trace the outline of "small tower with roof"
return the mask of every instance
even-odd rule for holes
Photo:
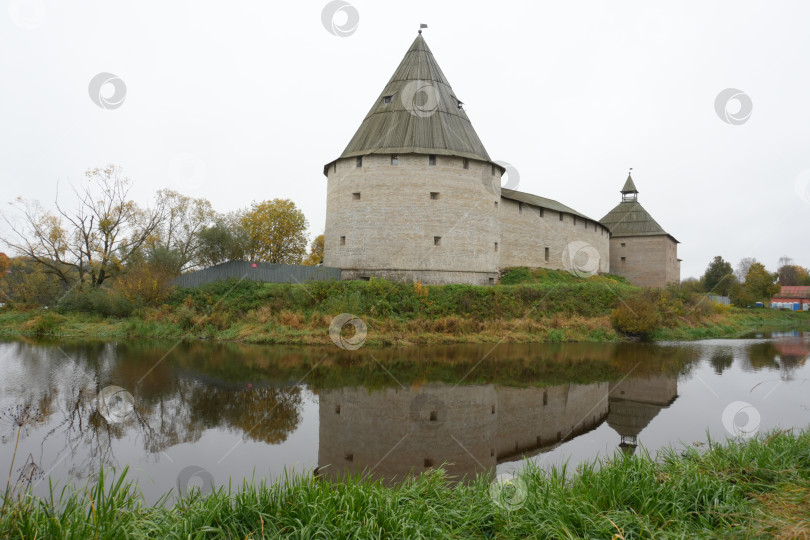
[[[621,190],[622,201],[599,221],[611,230],[610,247],[610,273],[624,276],[634,285],[646,287],[665,287],[669,283],[680,283],[680,260],[677,253],[678,241],[661,227],[638,201],[638,191],[632,178],[632,168]]]

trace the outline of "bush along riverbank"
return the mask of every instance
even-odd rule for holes
[[[775,329],[810,328],[810,313],[796,313],[759,309],[739,309],[713,304],[704,297],[674,288],[646,290],[631,286],[622,278],[610,275],[581,278],[565,272],[517,269],[505,274],[500,285],[489,287],[461,285],[424,286],[419,283],[394,283],[383,280],[289,284],[260,283],[249,281],[224,281],[193,289],[177,289],[157,307],[135,306],[111,290],[73,291],[52,308],[5,307],[0,313],[0,333],[7,336],[22,335],[99,338],[197,338],[275,344],[330,344],[328,328],[335,315],[348,312],[362,318],[368,327],[367,345],[497,342],[619,341],[625,339],[656,339],[661,340],[730,337],[765,327]]]
[[[169,494],[156,506],[146,506],[133,483],[126,481],[126,470],[116,477],[102,475],[85,489],[51,489],[51,495],[41,500],[29,494],[5,500],[0,523],[0,535],[6,538],[276,538],[622,538],[806,538],[810,533],[810,431],[797,432],[772,432],[744,441],[709,442],[705,447],[664,450],[653,460],[649,456],[616,454],[612,460],[581,465],[574,474],[558,467],[547,471],[530,464],[516,475],[480,476],[469,482],[451,482],[439,468],[392,487],[357,477],[335,482],[309,476],[291,476],[272,483],[247,483],[238,488],[220,487],[203,497],[194,488],[176,503]]]

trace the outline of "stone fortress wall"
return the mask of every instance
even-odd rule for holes
[[[643,287],[660,287],[670,283],[680,283],[680,264],[677,254],[677,243],[668,235],[656,235],[654,236],[618,237],[610,239],[610,264],[611,272],[624,276],[635,285]]]
[[[397,155],[395,165],[391,154],[370,154],[362,157],[361,163],[354,157],[337,160],[328,167],[327,209],[324,248],[324,265],[342,268],[342,279],[362,279],[372,276],[391,279],[420,280],[425,283],[469,283],[483,285],[493,283],[498,277],[501,228],[498,210],[501,169],[487,162],[438,154],[432,166],[430,156],[423,154]],[[498,191],[491,189],[493,184],[498,185]]]
[[[426,284],[461,283],[484,285],[496,283],[500,270],[511,266],[602,272],[609,271],[609,230],[594,220],[559,212],[541,207],[501,197],[500,188],[502,169],[492,163],[452,156],[416,154],[395,155],[370,153],[359,160],[355,157],[339,159],[327,167],[328,188],[324,252],[324,266],[342,268],[341,279],[387,278],[391,280],[420,281]]]
[[[596,221],[546,208],[522,202],[504,198],[501,201],[502,243],[503,247],[500,256],[500,268],[521,266],[562,270],[570,270],[587,274],[598,272],[605,273],[609,271],[609,246],[610,234],[608,229]]]

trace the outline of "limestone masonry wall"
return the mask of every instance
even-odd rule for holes
[[[435,157],[435,165],[430,165],[429,155],[412,154],[398,155],[396,164],[392,164],[392,155],[363,155],[361,167],[355,158],[340,159],[328,167],[327,209],[324,248],[324,265],[343,269],[343,279],[376,276],[396,279],[400,277],[419,279],[426,283],[462,282],[486,284],[497,277],[501,231],[497,205],[500,200],[500,169],[486,162],[439,155]]]
[[[663,287],[670,283],[676,283],[680,281],[680,274],[679,263],[677,259],[677,243],[664,234],[654,236],[626,237],[611,238],[610,243],[610,272],[626,277],[634,285],[646,287]]]
[[[520,266],[555,269],[572,269],[568,259],[567,249],[570,244],[574,257],[574,266],[584,269],[589,267],[603,273],[609,271],[609,231],[597,222],[566,214],[560,220],[560,212],[548,209],[542,209],[542,217],[540,207],[508,199],[501,199],[500,212],[502,227],[502,248],[500,254],[500,268]],[[598,262],[585,260],[598,255]],[[586,249],[590,245],[594,249]]]

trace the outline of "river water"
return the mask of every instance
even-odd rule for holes
[[[454,480],[481,474],[492,476],[521,469],[527,459],[547,468],[628,452],[654,451],[665,446],[702,445],[707,439],[744,438],[772,428],[802,428],[810,425],[810,331],[760,335],[748,339],[649,344],[497,344],[344,351],[333,348],[138,341],[112,342],[0,342],[0,471],[8,471],[13,462],[11,486],[47,494],[49,479],[59,486],[92,482],[100,467],[129,468],[128,478],[136,480],[148,504],[169,492],[241,484],[244,479],[275,479],[289,471],[337,480],[353,472],[392,482],[442,464]]]

